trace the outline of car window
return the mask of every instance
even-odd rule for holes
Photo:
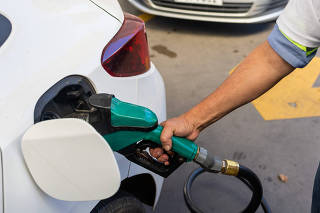
[[[12,26],[10,22],[7,18],[0,14],[0,47],[2,46],[5,41],[6,41],[10,34],[12,29]]]

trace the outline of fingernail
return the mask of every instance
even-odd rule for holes
[[[165,145],[164,148],[166,151],[170,151],[170,146],[169,145]]]
[[[158,157],[160,157],[161,154],[160,151],[158,151],[154,154]]]

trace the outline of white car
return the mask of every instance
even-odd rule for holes
[[[80,109],[84,99],[95,93],[106,93],[113,94],[120,100],[148,107],[156,113],[160,122],[166,119],[166,107],[164,82],[156,67],[150,62],[144,24],[140,19],[128,14],[124,14],[116,0],[22,0],[18,1],[2,0],[0,6],[0,65],[1,69],[0,86],[0,147],[1,151],[0,188],[0,212],[13,213],[22,212],[29,213],[73,212],[77,213],[86,212],[116,212],[117,207],[128,208],[132,203],[125,202],[129,194],[138,200],[151,206],[156,204],[160,194],[163,178],[129,161],[122,155],[115,153],[122,181],[119,193],[109,199],[103,200],[75,202],[58,200],[46,194],[37,186],[28,170],[21,151],[21,139],[25,132],[36,123],[45,120],[64,117],[73,112],[75,108]],[[134,203],[139,209],[142,204]]]
[[[204,21],[231,23],[261,23],[275,20],[280,14],[289,0],[128,0],[131,4],[140,10],[150,14],[169,17],[185,19]]]

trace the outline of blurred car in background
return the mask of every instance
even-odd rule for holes
[[[287,4],[288,0],[129,0],[130,3],[141,11],[151,14],[175,18],[205,21],[232,23],[261,23],[275,20],[280,14]]]

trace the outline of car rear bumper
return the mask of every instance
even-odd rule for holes
[[[284,7],[283,2],[280,7],[276,7],[268,10],[268,6],[270,6],[270,3],[253,3],[249,10],[243,13],[230,13],[216,12],[200,11],[188,9],[179,8],[175,7],[163,6],[154,4],[151,0],[128,0],[131,4],[143,12],[155,15],[175,18],[193,20],[214,22],[233,23],[260,23],[272,21],[276,20],[283,10]]]
[[[149,71],[141,75],[137,75],[137,104],[144,106],[150,109],[156,113],[159,123],[166,120],[167,116],[166,107],[166,100],[165,87],[163,79],[161,75],[152,62],[151,66]],[[147,173],[151,174],[156,184],[156,192],[154,206],[155,207],[159,199],[163,182],[165,180],[161,176],[157,175],[142,167],[134,163],[131,163],[129,172],[128,177],[135,176],[135,175]]]
[[[88,77],[93,83],[98,93],[106,93],[113,94],[122,101],[140,105],[151,109],[157,116],[159,123],[166,120],[166,98],[164,80],[154,64],[152,62],[150,68],[147,72],[139,75],[128,77],[111,77],[100,65],[97,70],[88,76]],[[146,173],[152,175],[156,185],[156,195],[154,204],[155,206],[159,198],[163,182],[163,178],[160,176],[136,164],[130,162],[122,155],[115,153],[119,166],[122,179],[133,176]]]

